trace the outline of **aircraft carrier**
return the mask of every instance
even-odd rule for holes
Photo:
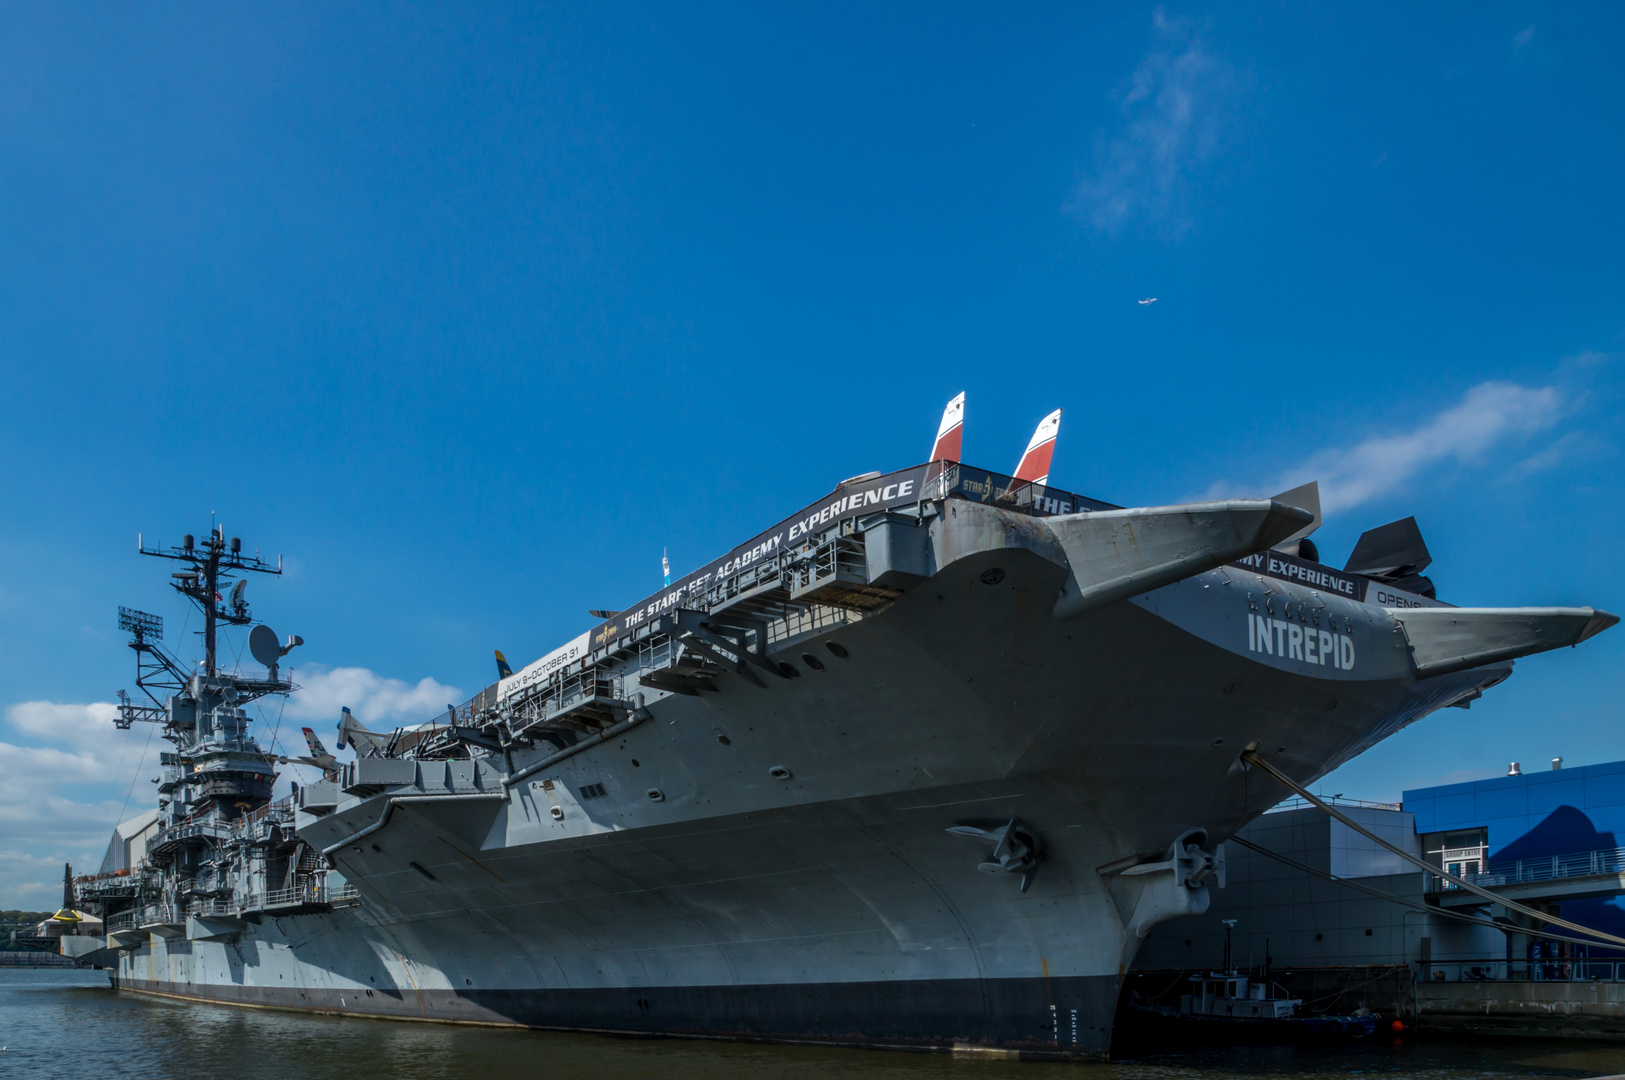
[[[1281,496],[1126,509],[1063,491],[1023,466],[1013,478],[956,462],[957,446],[927,465],[860,477],[650,596],[427,723],[374,733],[346,717],[339,734],[357,757],[341,763],[310,741],[324,778],[271,802],[276,759],[250,733],[249,701],[297,689],[280,667],[293,646],[253,620],[243,592],[248,575],[279,573],[220,529],[176,547],[142,546],[181,567],[171,584],[204,613],[205,657],[191,665],[166,652],[156,617],[121,608],[150,704],[124,699],[119,723],[155,722],[167,740],[157,812],[116,834],[104,872],[77,880],[75,904],[103,917],[102,934],[64,934],[62,951],[108,968],[118,989],[190,1000],[368,1016],[607,1032],[1098,1058],[1107,1055],[1122,976],[1152,925],[1205,907],[1224,879],[1223,840],[1285,796],[1284,788],[1241,760],[1249,748],[1305,784],[1439,708],[1465,705],[1510,675],[1515,658],[1580,642],[1618,620],[1592,608],[1462,609],[1435,599],[1422,537],[1409,519],[1366,533],[1343,571],[1320,563],[1308,534],[1319,521],[1313,487]],[[224,670],[215,642],[218,626],[246,627],[261,671]]]

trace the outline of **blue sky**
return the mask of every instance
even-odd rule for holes
[[[1527,4],[1146,7],[466,5],[91,6],[14,3],[0,10],[0,826],[0,906],[51,902],[63,859],[94,864],[116,819],[151,804],[156,740],[111,731],[105,705],[133,676],[113,615],[120,602],[164,613],[178,647],[184,610],[164,595],[167,566],[134,555],[136,532],[173,542],[219,517],[252,548],[287,556],[285,577],[249,585],[259,617],[305,639],[281,732],[350,704],[379,722],[414,720],[490,681],[492,647],[523,663],[585,629],[587,607],[620,607],[657,586],[663,547],[680,573],[816,498],[842,477],[923,458],[944,401],[967,390],[966,459],[1009,470],[1039,417],[1065,407],[1054,482],[1119,504],[1157,504],[1218,493],[1263,494],[1318,476],[1329,494],[1321,552],[1339,566],[1361,530],[1414,512],[1433,550],[1440,596],[1461,604],[1625,604],[1621,520],[1625,72],[1615,56],[1625,9]],[[1621,759],[1622,631],[1534,661],[1471,710],[1431,717],[1327,779],[1325,789],[1373,798],[1563,756],[1573,763]]]

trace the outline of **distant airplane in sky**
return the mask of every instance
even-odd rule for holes
[[[1157,298],[1153,297],[1139,300],[1138,303],[1141,305],[1148,305],[1156,302]]]

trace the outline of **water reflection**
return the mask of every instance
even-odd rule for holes
[[[634,1039],[316,1016],[176,1003],[111,992],[100,972],[0,969],[0,1077],[160,1077],[178,1080],[361,1080],[373,1077],[408,1077],[414,1080],[499,1080],[548,1074],[592,1080],[727,1080],[768,1075],[789,1079],[862,1076],[867,1080],[1046,1078],[1064,1076],[1081,1080],[1174,1080],[1196,1077],[1410,1078],[1433,1080],[1503,1080],[1510,1077],[1586,1077],[1625,1072],[1625,1044],[1405,1040],[1342,1048],[1253,1047],[1155,1054],[1104,1064],[1021,1062],[939,1054],[861,1051],[661,1039]]]

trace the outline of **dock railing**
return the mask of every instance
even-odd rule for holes
[[[1339,795],[1322,795],[1317,797],[1329,805],[1346,807],[1369,808],[1393,811],[1402,810],[1402,804],[1395,802],[1381,802],[1346,798]],[[1294,796],[1270,808],[1266,813],[1275,813],[1310,808],[1312,804],[1298,796]]]
[[[1491,861],[1483,871],[1461,875],[1466,880],[1476,885],[1487,886],[1558,880],[1597,875],[1625,873],[1625,847],[1587,851],[1528,859]],[[1455,887],[1445,882],[1446,889]]]
[[[1625,982],[1625,959],[1593,959],[1581,957],[1510,959],[1505,958],[1443,961],[1435,960],[1422,965],[1421,982]]]

